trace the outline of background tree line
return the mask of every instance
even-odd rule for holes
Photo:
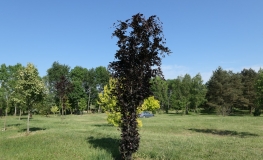
[[[32,108],[31,112],[41,113],[47,115],[51,112],[51,107],[57,106],[61,114],[64,107],[65,114],[81,113],[81,111],[86,110],[91,111],[99,107],[97,103],[98,95],[99,93],[103,92],[103,88],[109,81],[109,73],[106,68],[101,66],[94,68],[89,69],[77,66],[72,69],[67,65],[54,62],[51,67],[47,71],[47,75],[41,78],[38,73],[36,68],[36,74],[38,78],[43,82],[45,90],[45,94],[40,102],[36,103]],[[8,65],[2,64],[0,68],[0,108],[2,112],[8,114],[17,115],[19,109],[21,113],[27,112],[26,107],[25,99],[22,95],[16,88],[18,85],[18,77],[20,72],[26,68],[19,63],[15,65]],[[60,97],[58,84],[63,82],[61,80],[67,81],[69,86],[71,86],[71,90],[64,95],[63,100],[65,100],[65,104],[62,108],[62,101]]]
[[[213,73],[208,82],[204,83],[200,74],[192,77],[188,74],[172,79],[165,80],[159,77],[151,78],[153,96],[160,102],[160,111],[167,113],[173,110],[178,113],[187,114],[190,112],[198,113],[202,110],[210,113],[215,112],[222,115],[236,114],[240,111],[245,111],[256,116],[260,115],[263,103],[263,70],[261,69],[257,72],[252,69],[244,69],[239,73],[235,73],[231,71],[226,71],[219,66]],[[101,111],[101,107],[99,99],[99,94],[103,95],[105,86],[109,84],[110,74],[106,67],[101,66],[89,69],[77,66],[72,69],[67,65],[55,61],[47,71],[47,75],[40,77],[37,72],[37,78],[43,82],[45,90],[45,96],[38,102],[31,107],[31,112],[41,113],[47,115],[51,113],[51,108],[57,107],[62,115],[62,109],[64,109],[64,114],[80,114],[84,111]],[[22,91],[17,88],[19,84],[19,72],[27,67],[18,64],[9,66],[2,64],[0,68],[0,109],[2,114],[20,115],[27,112],[28,107]],[[61,77],[64,77],[64,81],[67,80],[72,89],[64,95],[63,99],[64,105],[62,103],[57,86],[61,81]]]

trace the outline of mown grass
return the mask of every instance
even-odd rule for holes
[[[231,116],[225,117],[213,115],[197,115],[183,116],[175,114],[157,114],[156,117],[143,119],[143,126],[140,130],[141,140],[139,151],[134,155],[134,159],[172,159],[189,160],[208,159],[219,160],[223,159],[234,160],[251,159],[256,160],[262,159],[263,155],[263,117],[243,116]],[[7,120],[7,130],[0,133],[0,159],[7,160],[11,159],[14,160],[19,159],[23,160],[30,159],[79,159],[98,160],[119,159],[118,142],[120,135],[120,131],[106,123],[106,114],[89,114],[87,115],[71,115],[62,120],[58,117],[51,116],[47,117],[38,115],[34,115],[30,122],[30,126],[31,134],[25,135],[26,125],[26,117],[19,121],[17,117],[10,116]],[[3,117],[0,121],[4,122]]]

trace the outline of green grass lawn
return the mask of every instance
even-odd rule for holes
[[[231,116],[225,117],[213,115],[195,115],[183,116],[175,114],[157,114],[155,117],[142,119],[144,126],[140,129],[141,139],[139,151],[134,155],[134,159],[163,159],[196,160],[200,159],[215,160],[259,160],[263,159],[263,117],[243,116]],[[38,115],[34,115],[30,122],[30,127],[31,133],[26,136],[26,115],[20,122],[17,117],[10,116],[7,120],[7,131],[0,131],[0,160],[33,159],[41,160],[62,159],[68,160],[76,159],[99,160],[118,159],[119,155],[118,148],[118,142],[120,135],[118,129],[107,124],[105,114],[90,114],[82,116],[78,115],[69,115],[63,120],[54,116],[46,117]],[[5,118],[0,118],[0,124],[3,124]]]

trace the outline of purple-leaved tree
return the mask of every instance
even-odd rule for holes
[[[120,148],[121,158],[127,160],[132,159],[132,154],[138,150],[140,137],[139,137],[136,111],[143,102],[145,98],[147,98],[151,95],[150,86],[151,86],[150,79],[158,75],[162,77],[161,64],[161,57],[171,53],[169,49],[165,45],[165,39],[162,30],[162,24],[157,16],[150,16],[147,20],[142,14],[138,13],[131,18],[125,21],[118,21],[118,23],[114,25],[115,30],[112,35],[118,38],[117,46],[119,47],[115,55],[116,61],[111,62],[109,65],[109,69],[111,72],[113,77],[117,79],[116,87],[112,94],[116,96],[118,101],[118,106],[120,106],[120,111],[122,116],[121,121],[121,137]]]

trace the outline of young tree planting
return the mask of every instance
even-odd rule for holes
[[[28,112],[27,129],[27,133],[29,133],[29,125],[30,113],[34,105],[41,101],[45,95],[45,89],[44,84],[39,76],[38,70],[37,70],[33,64],[29,63],[26,67],[19,72],[17,85],[16,88],[17,89],[21,92],[24,97]]]
[[[121,123],[121,117],[120,108],[121,107],[117,106],[117,101],[116,97],[112,95],[112,91],[114,90],[116,81],[115,80],[111,78],[109,81],[109,85],[105,85],[104,88],[103,93],[99,93],[99,98],[97,102],[100,106],[105,113],[106,111],[107,117],[107,119],[108,123],[113,125],[117,127],[119,127]],[[152,111],[153,113],[157,111],[156,110],[160,109],[160,102],[153,97],[155,96],[151,96],[144,100],[142,106],[137,108],[137,114],[138,114],[143,111]],[[142,121],[139,119],[137,119],[138,127],[142,127]]]
[[[142,105],[139,109],[139,111],[147,111],[145,110],[149,111],[153,111],[151,112],[156,113],[156,110],[160,109],[160,101],[157,100],[153,97],[155,96],[151,96],[146,99],[144,101]]]
[[[147,20],[141,13],[132,16],[132,18],[125,21],[118,21],[118,24],[114,24],[115,32],[114,30],[113,36],[118,38],[117,46],[120,48],[115,55],[116,61],[110,62],[109,68],[113,77],[117,79],[115,90],[113,92],[117,99],[117,105],[120,106],[121,118],[121,139],[120,146],[121,158],[129,160],[132,159],[132,154],[138,150],[140,137],[139,139],[137,116],[137,110],[141,105],[143,103],[144,99],[152,95],[150,88],[151,86],[150,79],[158,75],[162,77],[161,66],[161,56],[163,57],[171,52],[165,45],[165,40],[163,35],[161,23],[156,16],[150,16]]]
[[[59,108],[56,106],[52,106],[50,110],[51,110],[51,111],[54,115],[55,117],[56,113],[58,113],[59,112]]]
[[[87,107],[86,99],[85,98],[81,98],[79,102],[78,103],[79,109],[83,115],[83,112]]]

